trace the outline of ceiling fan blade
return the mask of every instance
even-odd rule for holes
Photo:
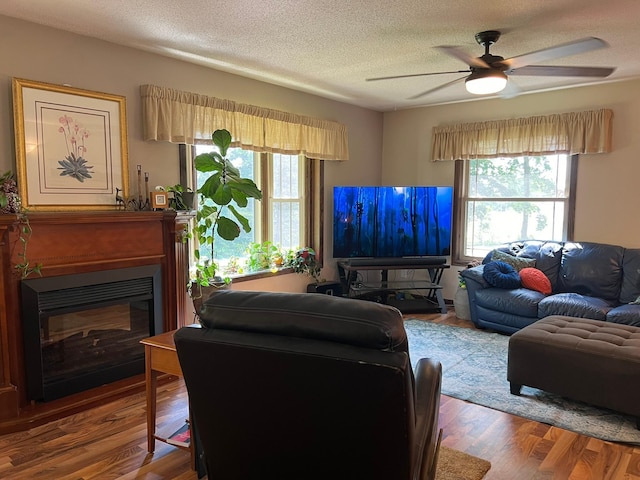
[[[390,76],[383,77],[369,78],[365,81],[372,81],[385,80],[402,78],[406,78],[424,76],[457,73],[466,73],[471,71],[469,70],[457,70],[459,71],[441,72],[425,73]]]
[[[423,92],[408,98],[408,100],[414,100],[440,90],[454,84],[459,82],[467,78],[468,77],[464,76],[436,87]]]
[[[509,79],[506,86],[499,94],[501,98],[506,99],[513,98],[517,96],[522,93],[522,89],[511,79]]]
[[[438,46],[434,48],[436,48],[451,56],[457,58],[465,63],[471,67],[482,68],[491,68],[485,61],[479,58],[470,55],[457,47],[451,46]]]
[[[569,56],[594,50],[608,46],[608,44],[599,38],[591,37],[532,52],[503,60],[500,63],[506,66],[510,69],[514,69],[523,67],[532,64],[543,62],[562,57]]]
[[[556,66],[530,65],[511,70],[506,72],[509,75],[551,76],[560,76],[599,77],[606,77],[615,71],[615,68],[603,67],[589,67],[567,66]]]

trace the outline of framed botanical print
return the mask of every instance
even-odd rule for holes
[[[125,97],[121,96],[22,79],[14,78],[12,83],[13,95],[17,174],[18,185],[23,207],[33,211],[96,210],[110,210],[116,208],[116,188],[125,199],[129,194],[126,109]]]

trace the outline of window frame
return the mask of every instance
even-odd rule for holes
[[[463,160],[456,160],[454,168],[454,202],[452,242],[452,253],[451,264],[456,265],[467,265],[483,258],[464,255],[467,220],[468,187],[469,182],[468,175],[469,171],[467,161]],[[566,201],[565,236],[564,241],[573,241],[574,235],[576,198],[579,156],[578,154],[568,155],[569,167],[569,193]]]

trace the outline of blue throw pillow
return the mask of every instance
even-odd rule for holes
[[[513,266],[501,261],[491,261],[484,266],[483,277],[486,282],[495,287],[505,289],[515,289],[521,287],[521,282],[519,274]]]

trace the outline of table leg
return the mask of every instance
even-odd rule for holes
[[[445,314],[448,312],[447,307],[443,297],[443,294],[441,289],[436,289],[435,294],[440,311],[440,313]]]
[[[151,346],[145,345],[145,368],[146,390],[147,420],[148,453],[153,453],[155,449],[156,408],[157,404],[156,399],[157,372],[151,368],[152,362],[151,356],[152,354]]]

